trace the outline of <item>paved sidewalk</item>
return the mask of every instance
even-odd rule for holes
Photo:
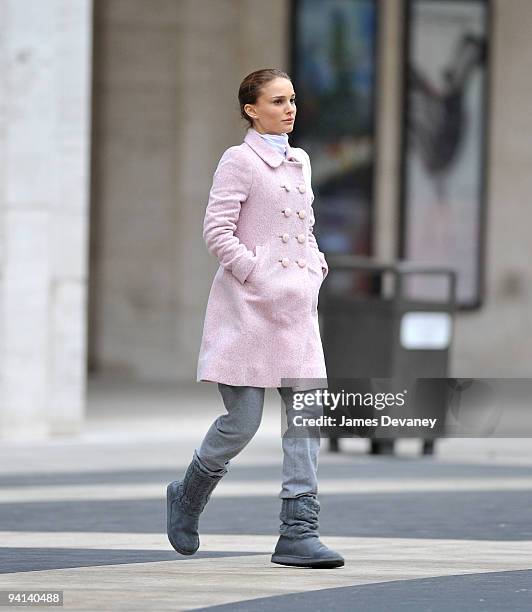
[[[4,445],[0,449],[0,589],[63,589],[66,610],[188,610],[195,609],[260,610],[336,610],[465,611],[532,610],[532,444],[526,439],[440,440],[435,457],[420,457],[418,440],[400,441],[396,457],[369,457],[365,439],[342,440],[343,453],[329,454],[324,439],[320,459],[321,532],[323,541],[346,556],[346,566],[335,570],[310,570],[272,565],[269,559],[277,538],[281,465],[279,401],[277,393],[268,391],[262,427],[250,445],[232,462],[231,471],[217,488],[201,519],[202,547],[194,557],[177,556],[166,540],[164,499],[166,483],[180,475],[213,418],[220,413],[221,402],[213,384],[177,388],[163,385],[133,385],[95,380],[89,388],[90,406],[86,431],[74,438]]]

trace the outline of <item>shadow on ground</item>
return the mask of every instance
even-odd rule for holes
[[[530,612],[532,608],[532,570],[474,574],[390,582],[330,589],[270,597],[203,608],[195,608],[196,612],[203,610],[215,611],[248,612],[272,611],[281,612],[294,612],[298,610],[323,610],[341,612],[348,610],[370,610],[375,612],[393,609],[394,612],[468,612],[476,609],[485,612]],[[310,571],[293,568],[295,580],[299,571]]]
[[[46,570],[124,564],[144,563],[164,561],[186,561],[190,559],[206,559],[265,554],[260,552],[235,552],[231,551],[199,552],[192,556],[182,556],[171,550],[165,551],[89,549],[53,548],[21,548],[9,547],[0,549],[0,574]]]

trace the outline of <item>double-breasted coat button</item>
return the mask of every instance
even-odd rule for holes
[[[305,235],[303,234],[299,234],[297,237],[297,241],[301,244],[305,242]]]
[[[283,233],[281,236],[283,242],[286,243],[289,241],[289,234],[287,233]]]
[[[306,263],[306,260],[303,258],[299,258],[297,261],[297,263],[301,269],[302,268],[305,267]]]
[[[282,211],[283,212],[285,217],[289,217],[291,215],[292,211],[292,210],[289,206]]]
[[[305,193],[306,189],[306,186],[304,184],[300,184],[298,187],[298,189],[301,194]]]
[[[306,216],[306,211],[302,209],[303,210],[298,211],[297,214],[300,219],[304,219]]]
[[[281,259],[281,262],[283,267],[287,268],[289,266],[290,262],[289,258],[285,257]]]

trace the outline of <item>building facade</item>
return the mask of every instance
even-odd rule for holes
[[[202,223],[214,168],[225,147],[242,142],[246,127],[239,115],[236,93],[242,77],[259,67],[291,68],[290,0],[44,0],[0,0],[0,411],[0,436],[11,439],[74,432],[83,426],[86,376],[111,376],[150,380],[194,381],[207,296],[217,265],[202,243]],[[531,128],[532,85],[530,81],[532,5],[529,0],[493,1],[491,59],[485,302],[480,310],[458,313],[451,373],[458,376],[526,376],[532,365],[532,243],[527,235],[532,219],[529,195],[532,191],[532,151],[527,143]],[[374,255],[392,259],[397,252],[400,104],[401,99],[402,1],[381,0],[379,10],[376,157],[373,239]]]

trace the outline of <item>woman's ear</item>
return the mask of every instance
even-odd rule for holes
[[[249,117],[256,120],[257,116],[253,105],[249,104],[247,104],[244,106],[244,110]]]

